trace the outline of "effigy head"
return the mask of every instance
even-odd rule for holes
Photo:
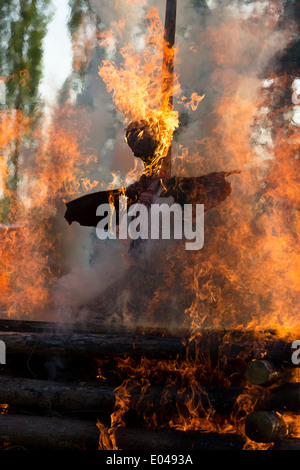
[[[156,155],[157,150],[159,146],[158,133],[156,128],[147,120],[131,121],[125,131],[125,135],[126,141],[131,149],[135,157],[142,159],[145,165],[149,165],[154,159]]]

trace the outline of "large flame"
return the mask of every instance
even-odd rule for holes
[[[144,46],[140,52],[137,43],[129,43],[120,48],[121,63],[118,67],[113,60],[103,60],[99,70],[99,74],[106,84],[108,92],[113,92],[113,100],[118,111],[123,115],[125,124],[131,121],[144,121],[155,136],[158,143],[155,156],[151,164],[151,171],[160,169],[163,159],[167,156],[172,140],[174,132],[179,127],[179,114],[170,104],[173,97],[179,97],[182,93],[177,72],[174,74],[174,62],[178,49],[174,46],[170,47],[164,38],[164,29],[157,10],[153,6],[145,16],[148,32],[143,38]],[[127,20],[113,24],[109,30],[100,34],[100,45],[117,44],[123,31],[127,26],[128,16]],[[195,110],[202,98],[194,92],[185,106]],[[139,138],[143,137],[142,129]]]
[[[200,44],[209,48],[210,58],[215,64],[211,86],[219,89],[213,115],[215,127],[208,137],[201,139],[195,136],[194,154],[182,145],[174,159],[175,170],[184,174],[193,166],[193,174],[197,171],[201,174],[217,169],[228,170],[235,168],[242,169],[239,178],[235,180],[232,197],[217,209],[207,214],[204,250],[188,254],[179,247],[169,257],[180,270],[175,268],[161,284],[154,294],[147,312],[154,309],[172,284],[178,285],[178,274],[187,298],[191,298],[190,305],[185,311],[185,325],[189,327],[191,338],[200,334],[205,329],[255,329],[259,337],[261,331],[274,328],[279,338],[299,334],[299,259],[299,166],[297,152],[299,148],[299,130],[289,117],[292,107],[292,100],[283,107],[280,101],[282,96],[292,92],[292,77],[270,73],[259,79],[265,58],[274,55],[281,34],[277,28],[280,20],[281,2],[275,3],[265,18],[260,9],[253,11],[252,16],[242,21],[234,16],[216,25],[209,25],[199,39]],[[106,81],[108,92],[112,91],[115,105],[125,118],[125,122],[142,118],[154,120],[169,131],[160,137],[163,148],[160,156],[165,156],[175,129],[179,126],[178,115],[161,96],[161,59],[164,45],[162,27],[153,8],[147,18],[152,20],[147,39],[154,49],[145,48],[143,54],[138,54],[134,45],[129,45],[120,50],[123,61],[120,67],[110,60],[103,63],[98,74]],[[185,405],[186,409],[173,416],[167,425],[181,430],[194,429],[206,432],[213,431],[243,434],[244,417],[254,409],[262,390],[246,386],[228,420],[220,422],[212,407],[205,408],[193,398],[201,389],[201,378],[206,384],[208,377],[194,361],[164,365],[145,361],[133,366],[128,360],[125,366],[129,377],[118,390],[118,399],[110,428],[100,427],[102,436],[110,436],[110,448],[117,448],[114,433],[118,426],[124,425],[124,415],[129,407],[128,401],[132,390],[144,383],[144,379],[166,367],[169,375],[176,368],[183,388],[190,387],[194,393]],[[181,96],[179,76],[175,75],[174,91],[179,103],[186,103],[187,99]],[[208,367],[210,380],[217,376],[222,382],[222,363],[214,370]],[[150,416],[145,413],[144,420],[153,427],[160,427],[155,412]],[[257,444],[246,440],[246,449],[266,449],[273,444]],[[192,94],[188,105],[194,110],[201,97]],[[247,54],[249,37],[253,42],[253,56]],[[118,42],[110,30],[109,38],[115,46]],[[261,34],[254,34],[253,27],[255,21]],[[124,402],[120,401],[120,390],[123,394]]]
[[[173,158],[175,168],[185,175],[190,171],[198,175],[214,170],[229,171],[236,168],[241,169],[241,175],[234,181],[232,197],[217,209],[207,214],[204,250],[188,253],[180,246],[167,255],[174,268],[153,294],[152,304],[146,309],[150,316],[161,297],[168,297],[170,286],[179,285],[189,303],[185,308],[183,323],[189,328],[191,337],[201,334],[203,329],[276,329],[278,337],[299,334],[300,267],[299,238],[299,129],[289,118],[292,107],[292,100],[283,107],[281,100],[289,91],[292,97],[292,77],[269,73],[263,78],[268,80],[267,85],[258,77],[264,60],[271,57],[281,39],[279,28],[281,2],[275,2],[269,15],[254,11],[250,21],[232,18],[208,26],[199,39],[199,48],[208,47],[215,67],[210,86],[213,91],[219,91],[213,113],[214,128],[210,135],[202,138],[193,135],[193,153],[182,144]],[[0,220],[0,300],[10,317],[23,317],[27,314],[43,320],[52,304],[51,288],[61,274],[60,259],[61,229],[53,223],[63,202],[80,194],[81,189],[93,189],[98,182],[89,180],[86,169],[95,156],[82,150],[89,131],[87,112],[68,103],[63,107],[57,107],[47,128],[33,126],[34,117],[26,119],[18,110],[0,112],[0,189],[11,205],[10,221]],[[124,119],[124,124],[144,120],[159,142],[154,161],[155,171],[159,171],[163,160],[167,156],[175,131],[180,125],[178,111],[170,105],[170,96],[194,112],[203,97],[192,91],[190,98],[183,96],[177,70],[171,80],[168,68],[163,67],[162,58],[167,55],[178,64],[178,48],[170,49],[165,42],[162,23],[155,8],[151,8],[146,16],[147,32],[140,42],[130,41],[119,49],[120,64],[108,59],[102,62],[98,72],[112,95],[115,106]],[[119,361],[116,368],[123,372],[125,367],[129,378],[118,388],[115,411],[108,429],[99,422],[101,448],[117,448],[114,431],[125,424],[124,416],[130,405],[130,393],[139,386],[143,395],[155,373],[169,378],[165,394],[174,385],[193,390],[185,405],[167,424],[176,429],[243,433],[243,421],[245,414],[253,409],[257,399],[256,390],[249,387],[238,400],[232,414],[227,420],[220,422],[212,406],[206,408],[192,398],[203,391],[201,383],[216,378],[225,385],[231,385],[230,379],[222,376],[222,363],[215,368],[191,361],[152,362],[142,359],[140,364]],[[115,54],[135,6],[146,5],[143,0],[126,0],[128,15],[100,34],[100,45],[108,47],[109,54]],[[11,169],[8,157],[17,140],[22,140],[21,176],[17,196],[7,185]],[[74,66],[79,70],[87,65],[82,56],[88,44],[82,36],[75,52]],[[149,425],[156,427],[163,425],[154,412],[143,417]],[[249,34],[252,40],[253,56],[245,54]],[[254,74],[249,73],[248,61],[254,68]],[[136,168],[126,177],[134,179]]]
[[[4,304],[6,314],[15,318],[32,317],[42,319],[51,318],[52,289],[55,281],[60,275],[60,236],[57,224],[53,222],[66,198],[79,194],[80,184],[88,184],[87,178],[83,176],[83,169],[95,156],[83,153],[81,146],[88,134],[89,122],[84,114],[83,110],[75,109],[68,103],[63,109],[57,109],[51,122],[46,129],[42,127],[34,127],[30,118],[22,117],[20,112],[5,113],[2,117],[1,152],[1,174],[4,196],[10,200],[9,224],[2,225],[0,237],[1,265],[1,300]],[[28,150],[22,143],[22,153],[20,157],[20,175],[17,193],[7,185],[10,171],[7,158],[16,138],[16,125],[18,129],[18,137],[23,136],[23,140],[30,139],[31,145]]]

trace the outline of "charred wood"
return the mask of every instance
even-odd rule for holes
[[[98,320],[79,322],[72,322],[68,323],[62,322],[40,321],[34,320],[17,320],[1,318],[0,321],[0,332],[23,332],[61,334],[96,334],[111,334],[134,335],[167,336],[179,336],[188,337],[189,333],[188,329],[178,331],[178,329],[175,330],[160,328],[141,327],[137,325],[129,327],[120,323],[116,324],[110,324]],[[3,316],[5,316],[5,311],[3,311]]]
[[[245,374],[248,381],[254,385],[269,385],[279,380],[280,376],[281,376],[280,371],[276,368],[272,362],[264,360],[255,360],[250,362],[246,368]]]
[[[288,430],[286,423],[278,413],[273,411],[268,411],[261,410],[250,413],[247,417],[245,423],[245,433],[249,439],[256,442],[263,443],[267,443],[276,442],[281,440],[286,437]]]
[[[267,397],[265,401],[262,405],[265,409],[270,410],[274,409],[280,411],[300,411],[300,383],[285,383],[274,389],[270,390],[269,396]]]
[[[24,446],[26,448],[36,448],[55,449],[59,450],[70,449],[97,450],[98,446],[99,432],[95,423],[69,419],[67,420],[54,417],[43,417],[16,415],[1,415],[0,420],[0,442]]]
[[[8,333],[0,332],[0,340],[4,341],[6,346],[7,355],[14,354],[35,354],[48,356],[52,354],[61,355],[70,355],[86,357],[99,357],[106,356],[113,357],[133,355],[139,356],[144,355],[151,358],[163,358],[176,357],[185,353],[186,349],[182,342],[182,338],[169,338],[145,336],[117,335],[92,334],[54,333],[42,333],[10,332]]]
[[[244,445],[244,440],[242,436],[231,434],[206,433],[189,431],[158,430],[144,429],[118,428],[115,434],[117,446],[122,450],[149,450],[154,451],[158,450],[173,451],[176,449],[176,451],[209,450],[242,450]]]
[[[164,39],[166,43],[164,50],[163,61],[163,69],[162,73],[163,77],[162,90],[163,95],[167,95],[170,108],[173,106],[173,84],[174,62],[174,50],[176,26],[177,0],[167,0],[166,8],[165,21],[165,26]]]
[[[3,415],[0,420],[0,441],[22,446],[26,448],[62,449],[73,449],[94,450],[98,449],[100,431],[94,423],[77,420],[16,415]],[[157,431],[145,428],[118,428],[115,434],[117,446],[121,450],[166,450],[170,451],[199,450],[242,450],[245,441],[241,436],[230,434],[205,433],[188,431],[158,430]]]
[[[6,403],[20,409],[24,409],[28,408],[42,410],[46,412],[59,411],[74,411],[97,410],[112,410],[115,402],[115,395],[112,387],[70,383],[62,383],[53,381],[29,379],[17,377],[12,377],[0,376],[0,403]]]
[[[300,439],[298,438],[294,438],[291,437],[284,439],[280,442],[275,444],[272,448],[272,450],[300,450]]]
[[[115,404],[116,395],[115,388],[110,385],[92,384],[63,383],[52,381],[30,379],[15,377],[0,376],[0,403],[6,403],[20,409],[40,409],[47,412],[56,411],[66,411],[71,412],[92,410],[111,413]],[[165,388],[161,386],[152,386],[143,392],[137,386],[131,393],[131,408],[139,412],[162,409],[164,413],[168,410],[173,413],[178,406],[184,407],[187,402],[193,402],[195,408],[201,413],[201,410],[213,409],[217,412],[227,414],[232,410],[237,398],[242,392],[241,387],[233,387],[226,389],[214,387],[207,387],[200,391],[194,391],[189,388],[184,390],[176,388]]]
[[[7,354],[31,354],[48,355],[52,354],[88,357],[119,357],[130,356],[163,359],[184,359],[189,358],[199,361],[209,357],[212,364],[218,364],[221,358],[225,357],[227,361],[240,361],[246,364],[263,354],[265,359],[272,362],[275,366],[280,365],[293,367],[291,359],[292,351],[292,342],[274,338],[272,332],[260,334],[258,338],[256,332],[226,331],[221,330],[204,332],[191,341],[189,337],[167,336],[159,336],[143,334],[111,334],[82,332],[75,333],[71,330],[60,330],[53,331],[49,330],[41,332],[34,332],[0,331],[0,340],[5,342]]]

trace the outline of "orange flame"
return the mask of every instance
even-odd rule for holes
[[[299,332],[300,269],[299,234],[299,169],[297,153],[299,149],[299,131],[287,117],[292,106],[292,101],[283,109],[279,109],[280,99],[291,87],[291,77],[270,77],[274,82],[272,89],[266,89],[257,77],[263,65],[264,54],[270,58],[275,51],[274,45],[280,34],[277,29],[280,18],[280,1],[272,6],[272,12],[266,18],[261,14],[242,21],[233,17],[213,27],[207,27],[199,43],[209,47],[216,66],[212,76],[213,86],[222,88],[214,114],[216,125],[211,135],[197,141],[195,154],[191,155],[186,148],[180,147],[182,154],[175,157],[177,167],[186,175],[188,164],[193,164],[193,175],[221,169],[227,171],[239,167],[242,171],[239,178],[234,180],[232,197],[206,216],[206,240],[203,250],[188,255],[179,245],[173,255],[174,265],[180,265],[182,285],[191,301],[190,306],[185,310],[186,324],[190,329],[191,338],[198,335],[205,329],[251,329],[259,331],[271,328],[276,330],[279,338],[293,332],[294,338]],[[138,54],[134,45],[127,45],[121,51],[123,62],[118,68],[113,61],[105,61],[99,71],[113,97],[116,106],[126,121],[139,119],[154,119],[156,123],[167,123],[168,133],[160,155],[164,155],[174,131],[178,126],[178,115],[166,106],[167,100],[160,92],[160,62],[163,50],[163,31],[156,12],[153,8],[147,16],[151,21],[146,43],[153,48],[145,47],[143,54]],[[181,379],[188,378],[184,385],[192,388],[193,393],[186,403],[186,412],[174,415],[167,425],[183,430],[194,429],[245,434],[243,428],[245,415],[254,409],[260,391],[248,386],[238,399],[230,418],[220,423],[212,407],[204,408],[192,398],[201,390],[194,361],[166,365],[169,374],[175,369],[179,370]],[[132,382],[138,385],[141,376],[148,377],[150,363],[145,361],[135,368],[126,360],[126,372],[135,378]],[[173,282],[178,272],[170,272],[166,284],[159,287],[153,296],[152,308]],[[263,53],[251,58],[245,52],[249,34],[254,42],[256,52],[264,44]],[[181,96],[181,101],[195,110],[202,97],[192,93],[191,100]],[[256,444],[246,439],[245,449],[268,449],[273,444]],[[148,424],[155,427],[160,426],[156,412],[144,418]],[[181,93],[178,75],[175,75],[174,94],[179,98]],[[222,381],[222,367],[215,371],[210,369],[208,373]],[[124,397],[128,398],[127,386],[131,387],[132,383],[125,382]],[[252,29],[257,21],[261,31],[259,35]],[[266,134],[266,138],[261,145],[259,137]],[[156,362],[151,371],[158,371]],[[249,74],[249,62],[254,67]]]
[[[0,235],[0,250],[1,256],[0,273],[1,298],[7,314],[16,318],[22,318],[27,315],[41,319],[51,315],[52,291],[54,283],[60,274],[60,235],[56,234],[53,220],[59,209],[60,200],[79,195],[80,187],[95,187],[95,182],[90,184],[84,175],[85,165],[95,159],[95,155],[85,155],[80,147],[87,137],[89,122],[82,110],[73,108],[68,104],[62,109],[57,109],[53,120],[46,130],[41,127],[34,127],[30,118],[24,118],[20,112],[11,111],[2,114],[1,119],[2,130],[1,137],[1,179],[5,197],[12,201],[9,217],[13,224],[12,226],[3,226]],[[17,195],[7,187],[9,169],[7,155],[9,155],[15,139],[19,138],[21,143],[24,135],[33,143],[28,154],[22,142],[19,158],[22,163]]]
[[[137,44],[130,43],[119,49],[123,61],[118,67],[113,60],[104,60],[99,68],[99,74],[106,84],[108,93],[113,92],[113,100],[117,109],[124,117],[124,122],[144,120],[157,137],[159,143],[154,160],[151,165],[151,170],[160,168],[162,161],[167,155],[172,141],[173,135],[179,124],[179,113],[170,106],[171,97],[180,97],[181,91],[178,74],[173,72],[173,66],[178,50],[168,45],[164,39],[164,29],[157,10],[153,6],[145,17],[148,31],[144,39],[144,47],[140,53]],[[114,44],[115,47],[127,25],[126,20],[114,22],[109,30],[101,33],[102,46]],[[202,98],[193,92],[190,101],[185,105],[195,110]],[[164,65],[168,63],[168,68]]]

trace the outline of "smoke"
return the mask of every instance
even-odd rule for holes
[[[258,101],[265,69],[277,52],[283,50],[290,39],[290,33],[285,24],[281,25],[284,2],[268,2],[258,1],[249,2],[226,1],[212,2],[213,8],[201,8],[195,15],[195,9],[180,4],[178,15],[178,28],[182,33],[182,38],[179,37],[179,60],[178,69],[181,84],[184,90],[193,90],[205,96],[195,112],[188,116],[188,125],[182,127],[180,135],[177,141],[178,145],[188,148],[191,155],[199,149],[198,144],[202,142],[202,158],[199,163],[202,171],[227,170],[226,162],[217,154],[213,158],[211,149],[206,148],[205,142],[217,144],[221,153],[226,144],[232,127],[234,113],[241,113],[241,125],[244,119],[243,112],[249,112],[249,123]],[[200,171],[196,160],[193,171]],[[205,159],[205,152],[210,157]],[[237,128],[236,132],[244,131]],[[221,107],[226,103],[227,107]]]
[[[191,176],[201,175],[214,171],[229,171],[237,168],[246,169],[257,163],[257,159],[269,158],[268,146],[257,146],[256,153],[249,152],[252,119],[259,99],[266,66],[270,64],[275,54],[283,50],[291,39],[292,33],[283,22],[284,1],[270,2],[259,0],[251,2],[245,1],[186,1],[178,2],[176,37],[179,52],[176,59],[175,68],[184,95],[189,97],[193,91],[205,96],[195,112],[187,111],[183,101],[177,100],[174,104],[180,114],[181,126],[174,139],[173,154],[173,172]],[[63,231],[65,274],[57,282],[54,289],[55,309],[57,317],[86,319],[94,314],[103,320],[121,321],[126,324],[134,323],[175,326],[182,324],[182,315],[192,303],[191,294],[184,290],[183,269],[177,260],[189,257],[183,250],[182,246],[177,246],[176,250],[152,251],[152,255],[141,263],[124,258],[124,249],[121,244],[110,241],[106,243],[96,240],[94,231],[76,226]],[[142,44],[143,30],[143,18],[148,8],[155,5],[164,21],[164,3],[158,0],[133,2],[126,1],[92,0],[103,27],[115,26],[126,17],[128,26],[122,33],[118,42],[106,51],[95,49],[92,54],[87,78],[86,99],[93,104],[90,114],[91,126],[87,147],[95,150],[99,160],[92,167],[94,178],[99,181],[103,190],[112,182],[112,173],[117,174],[117,181],[121,182],[137,163],[124,141],[124,124],[123,117],[115,113],[111,94],[107,93],[105,85],[97,75],[97,70],[104,58],[112,58],[119,64],[120,59],[117,51],[130,40],[134,38]],[[233,198],[237,197],[239,185],[238,178],[232,178]],[[233,151],[233,140],[238,144]]]
[[[117,242],[108,246],[105,242],[99,243],[91,230],[85,230],[77,224],[70,228],[68,235],[68,244],[65,248],[63,256],[66,274],[60,277],[55,284],[53,294],[54,301],[53,310],[53,315],[55,320],[69,322],[75,321],[80,322],[89,320],[92,313],[89,309],[80,309],[80,308],[99,296],[117,279],[123,275],[127,266],[126,259],[123,258],[120,244]],[[98,309],[97,316],[99,321],[104,321],[103,313]]]

